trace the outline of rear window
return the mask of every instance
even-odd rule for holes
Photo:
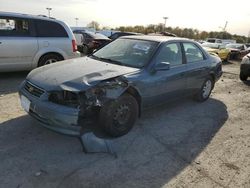
[[[30,26],[29,21],[25,19],[13,18],[1,18],[0,16],[0,36],[29,36],[30,34]]]
[[[40,21],[36,21],[36,25],[37,35],[39,37],[68,37],[68,35],[63,26],[55,22],[48,21],[42,20],[38,20]]]

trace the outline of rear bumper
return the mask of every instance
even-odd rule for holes
[[[78,123],[79,114],[79,110],[74,108],[67,107],[62,105],[58,105],[46,100],[46,93],[45,93],[39,98],[32,95],[28,92],[21,86],[21,88],[19,91],[19,96],[23,95],[24,96],[30,101],[30,105],[28,113],[34,118],[40,122],[42,126],[52,130],[63,134],[75,136],[79,136],[80,134],[81,127]]]

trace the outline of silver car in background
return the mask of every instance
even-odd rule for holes
[[[35,16],[23,14],[14,13],[0,12],[0,72],[12,71],[29,70],[33,69],[37,67],[52,63],[54,62],[72,58],[79,57],[80,53],[77,51],[77,47],[75,38],[69,26],[63,22],[53,18],[49,18],[44,16]]]

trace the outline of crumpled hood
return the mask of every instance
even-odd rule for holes
[[[83,91],[99,83],[100,81],[115,77],[126,74],[138,71],[140,69],[123,66],[113,64],[100,61],[87,57],[80,58],[72,59],[44,66],[31,71],[27,78],[30,82],[48,91],[58,90],[62,89],[64,90],[79,91]]]

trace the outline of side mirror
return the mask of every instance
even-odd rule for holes
[[[169,70],[170,68],[170,63],[168,62],[161,62],[157,64],[154,68],[155,71],[160,71]]]

